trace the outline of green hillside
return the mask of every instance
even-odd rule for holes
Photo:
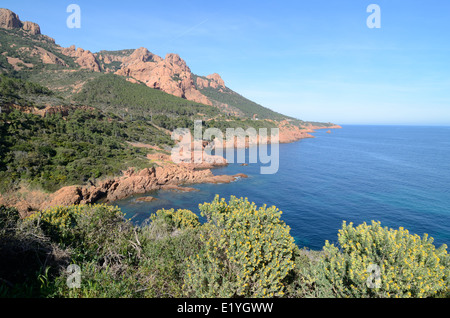
[[[111,74],[106,74],[88,82],[79,93],[75,94],[73,98],[76,102],[96,106],[105,112],[111,112],[123,117],[129,116],[134,118],[149,119],[155,115],[182,116],[192,117],[201,114],[211,117],[218,115],[219,112],[217,108],[189,101],[146,86],[145,84],[132,83],[128,81],[123,77]]]
[[[64,117],[61,113],[45,116],[32,114],[35,108],[40,109],[38,101],[47,101],[53,98],[60,100],[51,90],[31,82],[7,77],[2,75],[0,81],[0,194],[15,190],[24,184],[38,189],[54,191],[66,185],[85,184],[88,180],[108,176],[113,176],[130,167],[143,168],[153,166],[146,156],[150,150],[131,147],[128,142],[137,142],[155,145],[172,145],[172,140],[168,134],[147,121],[137,119],[132,121],[124,120],[112,114],[108,115],[94,108],[78,108],[72,105],[65,107],[67,113]],[[10,106],[14,104],[23,107],[32,113],[22,112]]]
[[[210,99],[219,103],[226,104],[235,108],[242,112],[245,117],[252,118],[256,115],[260,119],[282,120],[290,118],[290,117],[281,114],[273,111],[254,102],[244,97],[230,89],[226,87],[215,88],[209,87],[205,88],[201,88],[197,87],[199,91]],[[210,81],[205,77],[201,77],[201,78]],[[194,79],[195,84],[196,83],[196,79],[197,75]]]
[[[0,70],[12,76],[26,78],[34,73],[39,73],[45,70],[60,70],[69,68],[77,69],[80,67],[74,62],[73,58],[66,56],[60,52],[59,48],[52,39],[44,35],[32,35],[19,29],[8,30],[0,28],[0,59]],[[45,64],[32,49],[41,48],[53,55],[61,61],[61,64]],[[12,58],[17,58],[21,60],[18,66],[19,70],[12,67],[5,56]],[[62,66],[63,62],[68,66]]]

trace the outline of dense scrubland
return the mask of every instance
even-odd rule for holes
[[[215,201],[198,206],[205,222],[200,222],[197,214],[187,210],[160,210],[139,226],[133,225],[116,206],[102,205],[59,207],[37,213],[25,219],[20,219],[16,209],[0,207],[0,296],[7,297],[171,298],[188,297],[254,298],[353,297],[388,298],[449,297],[449,257],[445,246],[435,247],[431,238],[410,233],[405,229],[389,229],[376,222],[356,226],[344,223],[338,234],[338,242],[334,244],[326,242],[321,252],[298,248],[290,234],[290,229],[281,219],[282,212],[275,207],[258,207],[246,199],[231,197],[229,201],[216,197]],[[79,266],[80,288],[73,288],[75,272],[66,272],[70,264]]]

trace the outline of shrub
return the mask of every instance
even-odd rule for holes
[[[15,208],[11,208],[3,206],[0,206],[0,237],[2,237],[2,233],[10,231],[13,230],[16,226],[17,223],[20,218],[19,212]]]
[[[185,279],[184,289],[187,296],[202,297],[266,297],[283,296],[285,287],[283,281],[294,267],[293,257],[295,247],[294,240],[289,233],[290,229],[280,220],[281,212],[274,207],[268,208],[264,206],[259,208],[253,203],[249,203],[247,199],[238,199],[232,196],[229,204],[217,196],[213,202],[200,205],[202,216],[207,217],[208,221],[204,226],[204,233],[200,234],[206,241],[201,251],[196,255],[189,258]]]
[[[188,210],[184,210],[180,209],[176,211],[173,209],[167,210],[163,209],[156,212],[156,214],[152,215],[151,220],[155,222],[161,221],[171,228],[174,229],[192,229],[201,226],[197,215],[192,212]]]
[[[67,264],[69,257],[68,253],[61,249],[55,244],[45,237],[40,228],[32,224],[24,224],[20,218],[17,210],[13,208],[7,208],[0,205],[0,298],[5,297],[46,297],[51,291],[48,285],[48,280],[58,275],[60,267]]]
[[[67,248],[73,249],[74,253],[74,257],[94,259],[106,264],[121,262],[122,259],[134,257],[133,245],[130,245],[130,240],[134,239],[134,235],[131,224],[125,220],[124,215],[119,208],[103,204],[95,204],[81,206],[55,207],[33,215],[27,219],[27,221],[37,223],[42,229],[46,235],[56,242]]]
[[[324,250],[325,256],[320,266],[320,274],[329,285],[322,284],[322,288],[329,289],[335,297],[411,297],[416,298],[436,296],[448,289],[449,269],[449,256],[444,245],[437,249],[433,244],[433,240],[425,234],[422,238],[417,235],[413,235],[403,228],[396,230],[381,227],[380,222],[374,222],[370,225],[364,224],[354,227],[352,223],[348,225],[344,222],[343,227],[339,231],[338,238],[341,250],[327,241]]]

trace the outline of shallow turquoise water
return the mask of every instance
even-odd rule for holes
[[[245,168],[236,163],[224,168],[214,170],[214,174],[228,174],[245,173],[250,177],[230,184],[214,185],[193,185],[200,191],[191,193],[177,193],[162,191],[150,194],[160,200],[150,203],[136,203],[137,196],[116,203],[135,223],[140,223],[160,208],[186,208],[198,213],[198,204],[212,201],[217,193],[228,199],[231,195],[245,197],[259,205],[274,205],[283,211],[283,219],[291,228],[291,233],[299,245],[319,250],[327,239],[334,243],[337,239],[337,232],[344,220],[358,224],[374,220],[381,221],[382,225],[395,228],[402,226],[419,235],[426,233],[435,238],[436,245],[450,244],[450,127],[363,126],[346,126],[341,130],[334,130],[329,134],[322,130],[315,133],[316,138],[304,140],[290,144],[280,145],[280,169],[276,175],[260,175],[260,164],[251,164]]]

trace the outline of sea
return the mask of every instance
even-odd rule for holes
[[[135,224],[141,224],[159,209],[188,209],[200,215],[198,204],[213,201],[216,195],[228,199],[232,196],[246,198],[258,205],[275,206],[283,212],[282,219],[290,228],[290,232],[299,246],[320,251],[327,240],[331,243],[337,243],[337,234],[344,221],[358,225],[365,222],[380,221],[382,226],[397,229],[401,227],[421,236],[427,234],[434,239],[435,246],[450,245],[450,127],[394,126],[366,126],[348,125],[340,129],[315,131],[313,138],[279,146],[279,171],[275,174],[261,174],[261,163],[242,166],[240,162],[212,171],[216,175],[244,173],[249,176],[228,184],[202,184],[190,186],[196,188],[197,192],[181,193],[162,191],[135,196],[115,203]],[[136,202],[137,198],[151,195],[159,200],[153,202]]]

